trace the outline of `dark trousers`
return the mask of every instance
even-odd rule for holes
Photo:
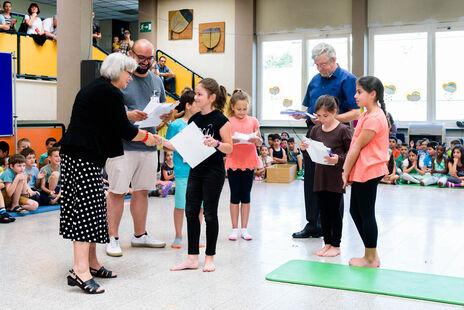
[[[199,242],[201,225],[200,224],[199,217],[202,201],[204,210],[204,217],[206,224],[206,255],[215,255],[219,226],[217,213],[219,200],[225,179],[225,173],[220,171],[211,170],[206,173],[200,174],[190,171],[187,187],[186,196],[186,206],[185,210],[187,221],[188,245],[188,255],[199,255]]]
[[[175,77],[170,77],[168,78],[164,78],[163,82],[165,89],[171,93],[176,93],[176,83]]]
[[[350,213],[366,248],[376,248],[377,244],[378,230],[375,215],[375,206],[377,187],[383,176],[360,183],[362,182],[353,182],[351,189],[350,209]]]
[[[251,193],[254,177],[254,170],[250,169],[241,170],[239,169],[234,170],[228,168],[227,174],[231,193],[230,204],[250,203]]]
[[[303,152],[304,162],[304,187],[305,207],[306,219],[308,223],[305,228],[307,230],[313,234],[319,235],[321,232],[321,226],[320,213],[319,206],[317,202],[317,195],[313,192],[314,185],[315,163],[311,159],[306,151]],[[308,124],[308,130],[306,136],[309,138],[311,130],[313,125]]]
[[[326,191],[320,191],[316,193],[318,202],[321,216],[322,228],[323,235],[325,244],[329,244],[335,247],[339,247],[340,245],[342,233],[342,225],[344,209],[344,205],[340,202],[343,200],[343,193],[338,193]]]

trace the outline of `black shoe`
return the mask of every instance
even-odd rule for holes
[[[307,238],[311,237],[311,235],[310,231],[306,229],[306,226],[304,229],[298,232],[293,233],[292,236],[294,238]]]

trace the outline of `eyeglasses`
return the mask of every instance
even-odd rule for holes
[[[153,57],[155,56],[146,57],[142,55],[138,55],[133,49],[132,51],[136,57],[142,61],[142,62],[146,61],[151,62],[153,62],[155,58]]]
[[[318,63],[314,63],[314,67],[315,66],[319,68],[326,67],[330,64],[330,61],[323,63],[316,64]]]
[[[127,34],[131,34],[128,32],[124,32],[125,36]]]

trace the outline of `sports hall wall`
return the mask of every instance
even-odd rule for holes
[[[212,77],[218,80],[230,92],[234,89],[235,85],[234,76],[235,72],[235,0],[223,0],[219,1],[211,0],[194,1],[184,0],[173,1],[167,0],[158,0],[157,44],[157,48],[168,54],[200,75],[206,77]],[[210,22],[225,22],[225,52],[213,54],[209,53],[199,54],[199,32],[198,28],[200,23],[208,23]],[[192,39],[184,40],[168,40],[168,12],[180,9],[193,9],[193,30]]]

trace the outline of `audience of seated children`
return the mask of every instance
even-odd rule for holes
[[[457,140],[452,140],[450,143],[450,145],[446,153],[447,157],[450,158],[452,157],[452,149],[457,145],[462,143],[460,141],[456,139]]]
[[[8,157],[5,157],[1,158],[0,156],[0,176],[8,167]]]
[[[10,148],[8,143],[4,141],[0,141],[0,158],[3,158],[8,157]]]
[[[430,171],[431,176],[424,179],[419,183],[423,186],[429,185],[438,184],[439,188],[445,186],[448,178],[448,160],[444,155],[446,151],[444,145],[438,145],[436,148],[436,157],[432,158],[432,167]]]
[[[15,221],[15,218],[10,216],[6,211],[3,195],[0,195],[0,224],[5,224],[10,223]],[[3,182],[0,177],[0,191],[2,191],[3,190],[5,186]]]
[[[26,160],[22,154],[14,154],[9,159],[9,167],[0,177],[6,187],[2,189],[2,193],[5,205],[8,211],[21,214],[36,210],[38,206],[37,202],[29,198],[35,194],[29,187],[27,183],[27,178],[24,172],[26,167]]]
[[[16,153],[21,153],[21,151],[27,148],[31,148],[31,144],[30,140],[26,138],[21,138],[23,139],[18,140],[17,145],[17,149]]]
[[[156,189],[150,192],[148,196],[153,196],[157,197],[160,196],[164,198],[169,194],[175,194],[175,180],[173,158],[173,151],[165,150],[164,153],[164,161],[161,167],[161,175],[160,179],[156,181]]]
[[[45,174],[41,181],[41,185],[42,195],[48,198],[48,204],[51,205],[59,203],[59,200],[61,196],[61,191],[60,187],[61,181],[61,176],[60,163],[61,161],[59,151],[61,150],[57,147],[53,147],[48,150],[48,155],[49,164],[40,169],[40,173]]]
[[[57,142],[55,138],[51,137],[47,139],[45,143],[47,151],[40,156],[38,164],[39,164],[39,169],[48,164],[48,150],[54,146],[56,142]]]
[[[393,154],[395,160],[400,156],[400,152],[397,148],[397,141],[396,137],[392,136],[389,139],[389,147]]]
[[[259,146],[260,154],[259,159],[260,163],[259,167],[255,169],[255,180],[259,180],[257,181],[263,180],[266,176],[266,172],[267,168],[271,166],[273,159],[269,156],[269,152],[267,146],[263,145]]]
[[[403,171],[402,180],[408,184],[413,183],[419,184],[421,180],[427,177],[426,172],[422,167],[418,159],[418,151],[415,149],[410,149],[408,153],[408,158],[403,161]]]
[[[41,205],[46,205],[49,203],[45,202],[41,203],[39,191],[42,179],[46,176],[44,171],[40,172],[36,165],[36,158],[35,151],[30,148],[26,148],[20,153],[25,157],[26,161],[26,166],[25,173],[27,177],[27,182],[32,191],[36,192],[36,195],[29,197],[36,201]]]
[[[423,168],[427,171],[425,172],[430,172],[432,169],[433,160],[436,156],[437,153],[436,150],[438,143],[434,141],[428,143],[427,148],[426,150],[427,154],[424,158]]]
[[[404,160],[408,158],[409,149],[408,148],[406,144],[402,144],[400,150],[400,154],[396,160],[397,173],[401,178],[402,174],[403,164]]]
[[[297,176],[303,176],[304,172],[303,168],[303,164],[302,157],[300,151],[295,142],[295,138],[291,137],[288,140],[288,145],[287,158],[289,163],[296,163],[297,165]]]
[[[388,184],[392,184],[396,185],[398,180],[400,177],[396,172],[396,162],[395,162],[392,150],[390,148],[389,153],[389,160],[387,164],[388,171],[388,175],[385,175],[380,182],[383,183]]]
[[[453,147],[451,155],[448,165],[449,171],[449,176],[446,185],[449,187],[464,187],[464,147],[460,144],[458,144]]]
[[[273,135],[273,140],[272,145],[269,150],[270,150],[270,156],[271,156],[273,160],[272,164],[283,164],[287,163],[287,156],[285,151],[281,148],[280,143],[280,137],[278,134],[274,134],[276,135]]]

